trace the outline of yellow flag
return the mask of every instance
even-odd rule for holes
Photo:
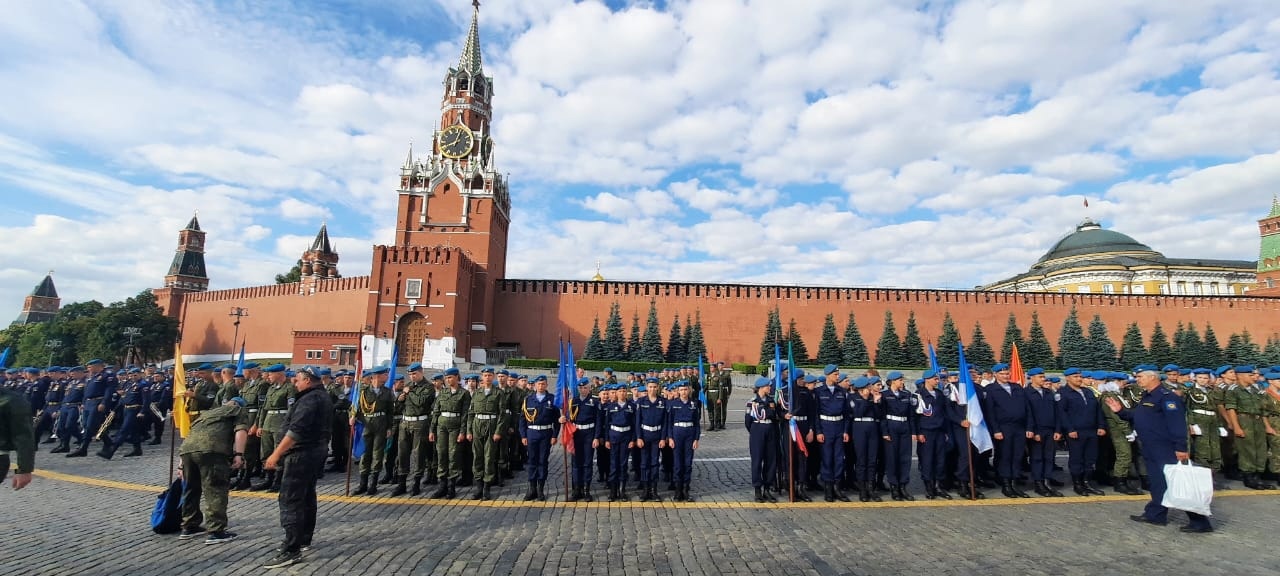
[[[174,361],[173,412],[174,423],[180,437],[184,439],[188,436],[191,425],[191,419],[187,411],[185,394],[187,389],[185,370],[183,364],[183,358],[179,343],[176,343]]]

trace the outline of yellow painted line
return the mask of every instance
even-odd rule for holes
[[[448,500],[438,500],[416,497],[409,498],[377,496],[373,497],[319,494],[318,501],[354,504],[444,506],[504,509],[523,508],[575,508],[664,509],[737,509],[748,508],[781,510],[792,509],[860,509],[1006,506],[1126,502],[1147,502],[1150,496],[1109,495],[1104,497],[1088,497],[1074,496],[1055,498],[1036,497],[1024,499],[1012,499],[997,497],[971,501],[953,495],[954,500],[926,500],[921,494],[916,501],[850,502],[809,502],[788,503],[764,504],[747,501],[720,502],[716,501],[684,503],[668,501],[656,502],[608,502],[606,498],[598,498],[596,502],[528,502],[509,500],[476,501],[465,497]],[[33,474],[42,478],[89,486],[153,493],[163,490],[163,486],[148,485],[101,479],[37,469]],[[1214,493],[1214,498],[1280,496],[1280,491],[1228,490]],[[231,495],[240,498],[277,500],[276,493],[235,491]]]

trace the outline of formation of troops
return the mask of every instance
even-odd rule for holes
[[[1165,410],[1176,414],[1186,429],[1169,432],[1187,443],[1191,462],[1213,470],[1215,489],[1224,488],[1225,479],[1241,480],[1247,489],[1271,490],[1280,468],[1280,367],[1224,366],[1217,369],[1140,365],[1131,373],[1069,369],[1054,377],[1041,368],[1027,369],[1025,381],[1011,381],[1010,365],[1000,363],[987,371],[971,370],[977,402],[995,448],[981,453],[972,447],[970,413],[957,371],[927,371],[910,386],[900,371],[880,376],[874,369],[852,379],[830,364],[818,376],[782,367],[783,393],[774,393],[774,379],[759,378],[745,412],[752,460],[752,481],[757,502],[777,501],[772,493],[794,480],[795,499],[810,502],[809,490],[824,489],[826,501],[849,501],[846,490],[856,490],[860,501],[881,501],[879,493],[888,492],[894,500],[915,500],[908,490],[913,449],[926,498],[950,498],[952,489],[967,499],[984,499],[982,489],[999,487],[1006,498],[1031,497],[1020,488],[1029,481],[1039,496],[1060,498],[1064,482],[1055,478],[1057,452],[1064,448],[1069,454],[1067,469],[1076,495],[1104,495],[1098,484],[1110,485],[1116,493],[1135,495],[1149,489],[1152,480],[1141,458],[1144,442],[1130,421],[1144,410]],[[1162,397],[1151,395],[1138,386],[1135,373],[1160,372]],[[1146,442],[1166,442],[1163,436]]]
[[[984,498],[983,489],[999,488],[1007,498],[1028,497],[1023,485],[1042,496],[1061,497],[1056,452],[1068,452],[1067,474],[1077,495],[1103,495],[1102,484],[1121,494],[1141,494],[1151,481],[1142,461],[1143,440],[1120,412],[1144,407],[1143,393],[1130,373],[1068,369],[1056,377],[1039,368],[1027,369],[1025,382],[1011,381],[1008,365],[970,373],[995,450],[979,453],[969,443],[969,412],[955,371],[927,371],[910,386],[902,373],[846,375],[834,364],[813,375],[783,367],[784,390],[774,391],[774,379],[758,378],[743,414],[750,439],[751,479],[757,502],[776,501],[775,493],[794,485],[794,499],[811,502],[810,491],[822,490],[826,501],[849,501],[848,490],[862,501],[879,501],[884,493],[896,500],[911,500],[912,455],[927,498]],[[574,429],[568,469],[571,501],[593,501],[592,483],[604,483],[610,501],[626,501],[633,482],[642,501],[657,500],[661,483],[680,501],[691,501],[692,461],[703,431],[723,430],[733,389],[730,373],[714,363],[702,379],[695,367],[592,377],[579,370],[568,402],[558,404],[546,378],[489,368],[467,375],[454,368],[429,375],[416,363],[393,378],[387,367],[360,372],[316,370],[335,407],[328,472],[346,472],[351,444],[361,443],[356,494],[378,495],[380,485],[392,485],[390,496],[459,497],[459,488],[472,488],[469,498],[487,500],[523,470],[529,484],[524,500],[544,500],[550,454],[566,425]],[[142,455],[142,444],[160,445],[173,404],[173,373],[153,366],[116,368],[94,359],[81,367],[8,368],[0,385],[24,396],[31,408],[36,441],[70,457],[85,457],[94,441],[102,441],[96,455],[107,460],[127,445],[126,457]],[[1163,383],[1185,415],[1190,460],[1213,471],[1217,489],[1230,479],[1257,490],[1273,489],[1280,463],[1280,367],[1229,366],[1191,369],[1170,365],[1161,369]],[[192,418],[233,398],[243,398],[252,421],[244,466],[231,481],[233,490],[279,491],[279,478],[261,464],[280,440],[280,428],[295,393],[288,367],[198,364],[189,371],[184,406]],[[357,422],[363,432],[357,443],[348,434]]]

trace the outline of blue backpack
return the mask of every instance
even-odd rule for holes
[[[181,508],[184,483],[182,479],[175,479],[168,489],[157,496],[157,501],[151,515],[151,528],[157,534],[170,534],[178,532],[181,528]]]

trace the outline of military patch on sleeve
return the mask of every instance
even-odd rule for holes
[[[1166,402],[1165,405],[1166,410],[1175,411],[1177,410],[1177,405],[1175,402],[1169,401],[1171,402]]]

